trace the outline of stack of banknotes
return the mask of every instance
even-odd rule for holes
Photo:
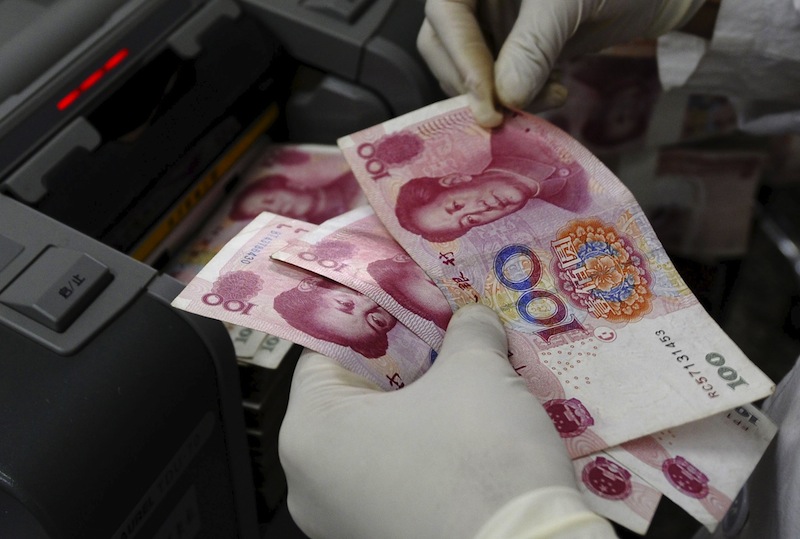
[[[611,520],[644,535],[663,494],[713,531],[776,433],[776,426],[752,404],[772,393],[775,384],[752,363],[702,308],[673,266],[636,200],[614,174],[579,143],[540,117],[510,111],[502,126],[490,131],[477,126],[464,98],[449,99],[339,140],[339,148],[369,203],[318,224],[266,211],[247,224],[203,266],[173,303],[175,307],[283,338],[332,357],[386,391],[399,390],[421,377],[435,360],[451,313],[467,303],[479,302],[494,308],[506,327],[511,365],[548,412],[573,461],[577,485],[590,507]]]
[[[164,271],[184,283],[189,283],[222,247],[262,211],[267,210],[313,223],[321,223],[330,218],[367,203],[365,198],[340,150],[334,146],[309,144],[266,144],[258,145],[242,164],[243,174],[193,236],[193,240],[174,256]],[[291,378],[301,347],[285,339],[246,327],[224,322],[235,350],[239,370],[247,438],[251,459],[259,521],[268,521],[286,496],[286,480],[279,460],[277,444],[279,427],[286,409]]]

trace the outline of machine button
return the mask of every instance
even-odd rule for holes
[[[57,332],[63,332],[81,314],[112,280],[113,276],[106,266],[84,253],[61,247],[49,247],[0,295],[0,302]]]
[[[0,234],[0,272],[20,253],[24,250],[23,246],[7,237]]]
[[[329,15],[344,22],[351,23],[359,16],[369,4],[373,3],[373,0],[303,0],[302,5],[310,10]]]

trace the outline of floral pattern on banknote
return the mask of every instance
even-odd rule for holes
[[[421,154],[424,148],[424,142],[420,137],[412,133],[404,132],[399,132],[382,137],[375,145],[375,158],[386,165],[397,166],[404,165],[412,161]]]
[[[236,301],[237,302],[246,302],[253,298],[263,287],[263,281],[260,276],[253,272],[249,271],[232,271],[222,275],[212,284],[211,294],[219,296],[220,300],[226,302]]]
[[[573,304],[597,317],[616,322],[632,322],[640,319],[652,310],[653,293],[650,288],[651,281],[645,258],[636,248],[632,242],[618,232],[613,225],[594,219],[571,221],[567,226],[561,229],[551,244],[555,256],[553,260],[553,271],[557,278],[559,286]]]

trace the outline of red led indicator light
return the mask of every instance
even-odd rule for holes
[[[91,74],[78,85],[78,87],[67,94],[57,103],[58,110],[64,110],[77,100],[82,94],[93,86],[105,76],[110,71],[118,65],[127,57],[129,53],[128,49],[121,49],[109,58],[102,67]]]
[[[122,49],[115,54],[105,63],[104,68],[106,70],[110,70],[117,66],[124,58],[128,56],[128,49]]]

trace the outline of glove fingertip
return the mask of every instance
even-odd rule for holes
[[[461,307],[456,311],[451,319],[451,325],[454,323],[460,324],[471,323],[476,323],[496,325],[498,328],[502,329],[498,316],[491,308],[480,303],[471,303]]]
[[[477,123],[484,128],[492,128],[501,124],[503,120],[503,115],[495,107],[492,100],[470,94],[468,98],[473,115]]]
[[[469,304],[457,310],[451,319],[445,337],[440,356],[454,354],[477,351],[495,352],[503,356],[507,355],[507,340],[504,328],[497,314],[491,309],[481,304]]]
[[[541,91],[531,102],[525,109],[527,111],[531,113],[538,113],[552,110],[563,106],[566,102],[569,93],[566,87],[559,83],[552,82],[545,85]]]
[[[522,109],[526,108],[547,83],[550,72],[547,62],[543,59],[539,60],[529,52],[520,51],[508,45],[501,52],[496,64],[495,75],[495,89],[499,102],[503,105],[513,109]]]
[[[510,76],[506,75],[496,77],[496,90],[498,101],[504,106],[513,110],[524,109],[531,103],[539,88],[532,81],[522,78],[515,74]]]

